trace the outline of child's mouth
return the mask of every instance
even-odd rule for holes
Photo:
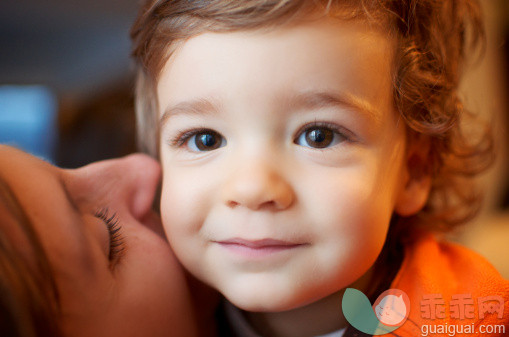
[[[260,258],[277,253],[292,250],[304,246],[305,244],[273,239],[249,240],[238,238],[234,238],[226,240],[214,242],[227,249],[232,253],[251,258]]]

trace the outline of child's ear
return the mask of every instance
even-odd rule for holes
[[[403,169],[403,184],[396,200],[395,211],[399,216],[410,216],[419,212],[424,206],[428,199],[431,187],[431,178],[430,171],[427,164],[427,158],[429,151],[429,141],[416,141],[407,152],[405,166]]]

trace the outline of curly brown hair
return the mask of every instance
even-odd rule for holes
[[[223,32],[275,27],[305,15],[318,12],[343,19],[363,19],[380,26],[397,41],[393,71],[393,96],[395,108],[406,122],[408,143],[419,144],[424,153],[418,156],[410,156],[408,165],[413,176],[431,176],[432,185],[429,198],[424,208],[415,216],[403,219],[394,216],[392,228],[398,225],[408,234],[425,225],[426,230],[445,231],[467,221],[478,212],[482,195],[474,188],[473,177],[487,168],[493,159],[493,144],[491,131],[466,110],[458,94],[459,81],[467,56],[483,49],[485,39],[479,3],[474,0],[243,0],[236,1],[222,0],[195,1],[185,0],[148,0],[142,8],[132,28],[133,54],[138,71],[136,103],[139,142],[141,150],[157,157],[159,146],[156,89],[159,74],[178,43],[206,31]],[[467,119],[473,120],[471,131],[465,129]]]

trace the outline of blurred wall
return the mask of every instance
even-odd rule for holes
[[[56,125],[47,127],[52,133],[57,129],[59,140],[51,151],[54,155],[51,160],[64,167],[76,167],[96,160],[119,156],[134,151],[133,78],[130,56],[129,29],[136,15],[139,0],[3,0],[0,7],[0,85],[9,85],[14,91],[18,85],[21,92],[35,85],[48,91],[56,98]],[[0,109],[8,109],[4,104]]]
[[[508,43],[509,33],[509,2],[505,0],[481,0],[484,12],[487,35],[486,53],[480,64],[473,64],[463,79],[462,91],[465,102],[472,111],[478,112],[488,120],[492,122],[497,151],[497,158],[494,167],[480,178],[480,184],[486,191],[485,205],[480,216],[461,231],[455,234],[455,238],[488,258],[506,278],[509,278],[509,182],[508,168],[509,130],[508,102],[507,98],[509,73],[508,55],[509,49]]]

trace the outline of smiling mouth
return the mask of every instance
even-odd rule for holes
[[[275,253],[288,251],[305,246],[307,244],[290,242],[281,240],[270,239],[254,240],[247,240],[239,238],[228,239],[230,240],[218,241],[213,241],[222,247],[234,253],[242,256],[255,258],[267,256]]]

